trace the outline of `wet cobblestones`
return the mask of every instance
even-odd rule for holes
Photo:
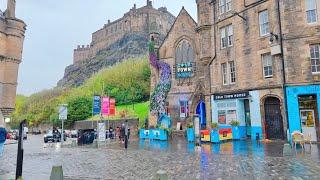
[[[23,170],[24,179],[36,180],[49,179],[51,169],[53,165],[63,165],[65,179],[144,179],[155,179],[156,172],[161,169],[167,171],[170,179],[281,179],[320,179],[320,166],[318,146],[314,144],[310,152],[307,147],[305,152],[294,153],[290,156],[282,157],[282,144],[275,144],[255,146],[249,142],[238,142],[215,145],[205,144],[200,151],[194,150],[194,146],[181,141],[171,144],[160,142],[136,142],[130,144],[130,148],[126,151],[116,143],[98,149],[89,147],[81,147],[56,149],[53,147],[43,148],[41,138],[35,137],[25,143],[24,169]],[[0,179],[8,179],[14,176],[16,156],[16,145],[10,145],[5,147],[5,156],[0,163]]]

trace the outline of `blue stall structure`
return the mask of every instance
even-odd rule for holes
[[[292,86],[286,88],[287,102],[288,115],[288,119],[290,138],[291,141],[291,135],[294,131],[298,131],[304,133],[302,134],[311,135],[311,141],[318,141],[320,134],[319,130],[320,118],[320,85],[309,85],[305,86]]]
[[[160,127],[161,128],[151,129],[140,129],[139,134],[140,139],[145,139],[158,140],[167,141],[168,139],[168,133],[166,129],[172,128],[171,127],[171,118],[164,114],[162,115],[161,115],[158,121],[158,127]]]

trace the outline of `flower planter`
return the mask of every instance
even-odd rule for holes
[[[139,134],[139,138],[142,139],[149,139],[150,135],[150,130],[142,129],[140,129]]]
[[[215,130],[211,130],[210,134],[210,138],[211,142],[215,143],[219,143],[220,141],[219,137],[219,133],[217,129]]]
[[[238,140],[240,140],[241,135],[240,137],[240,131],[238,126],[232,126],[232,133],[233,139]]]
[[[192,128],[187,128],[187,141],[190,142],[194,142],[195,138],[195,136],[194,129]]]
[[[150,132],[150,137],[148,138],[155,140],[161,140],[165,141],[168,140],[168,134],[166,130],[160,129],[152,129]]]

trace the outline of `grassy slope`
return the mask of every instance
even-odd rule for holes
[[[107,119],[114,120],[120,119],[120,113],[123,111],[125,111],[125,117],[130,118],[139,118],[139,122],[140,126],[143,125],[144,121],[145,118],[148,117],[149,110],[149,106],[150,102],[148,100],[147,102],[137,103],[134,104],[134,110],[132,105],[133,104],[116,106],[116,115],[114,116],[107,117]],[[90,119],[95,120],[99,120],[101,116],[97,115]]]

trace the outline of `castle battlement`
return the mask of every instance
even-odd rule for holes
[[[174,21],[175,17],[170,13],[168,12],[166,7],[161,7],[157,9],[153,8],[151,0],[147,0],[146,5],[139,8],[134,3],[133,7],[120,18],[114,21],[108,20],[106,24],[103,25],[103,27],[93,33],[92,34],[92,39],[89,46],[78,46],[74,51],[74,56],[73,61],[74,63],[87,60],[93,57],[100,51],[107,48],[109,46],[119,40],[127,34],[134,33],[144,34],[148,35],[152,31],[158,31],[161,35],[166,35]]]

